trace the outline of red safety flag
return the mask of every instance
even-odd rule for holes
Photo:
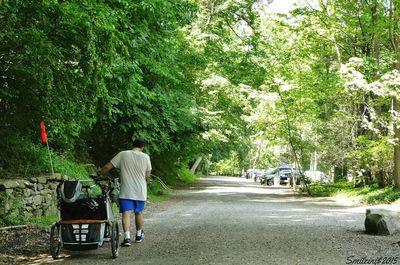
[[[48,142],[47,134],[46,136],[46,131],[44,123],[44,121],[41,121],[40,126],[41,130],[41,134],[42,140],[45,144],[46,143]]]

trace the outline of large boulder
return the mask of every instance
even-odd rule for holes
[[[367,234],[384,235],[390,235],[398,231],[400,226],[399,223],[399,213],[385,209],[366,209],[366,216],[364,224]]]

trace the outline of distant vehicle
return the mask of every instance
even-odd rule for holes
[[[273,185],[273,178],[275,177],[277,170],[276,168],[270,168],[263,173],[260,178],[260,184],[262,185],[266,184],[269,185]]]
[[[265,174],[267,170],[265,169],[256,169],[254,173],[253,179],[255,183],[256,182],[259,181],[264,174],[265,176]]]
[[[301,174],[302,172],[304,176],[304,172],[303,171],[296,168],[297,169],[293,169],[292,172],[290,182],[291,187],[293,185],[293,181],[296,181],[296,185],[301,185],[301,183],[304,183],[304,179],[303,181]]]
[[[252,176],[254,171],[255,170],[251,168],[249,169],[245,172],[245,178],[247,179],[252,178]]]
[[[309,170],[304,172],[304,175],[311,180],[311,182],[328,183],[328,178],[323,172],[319,171],[309,171]]]
[[[253,168],[246,170],[245,177],[248,179],[253,179],[255,182],[259,180],[261,176],[265,171],[264,169]]]
[[[269,171],[261,177],[260,181],[261,185],[267,184],[266,185],[270,186],[274,184],[274,178],[279,176],[280,180],[280,184],[289,184],[293,169],[287,165],[282,165],[278,167]]]

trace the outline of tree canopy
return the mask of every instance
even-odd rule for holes
[[[396,0],[349,1],[329,0],[300,1],[289,14],[276,14],[268,12],[269,1],[245,0],[151,0],[57,1],[7,0],[0,2],[0,103],[1,140],[0,171],[10,174],[30,175],[48,171],[44,149],[40,141],[39,122],[45,120],[52,151],[59,156],[102,165],[121,149],[128,148],[132,138],[144,138],[149,144],[148,148],[155,165],[156,173],[164,177],[174,176],[180,168],[186,167],[200,155],[213,163],[215,171],[224,168],[233,173],[252,167],[271,167],[281,162],[290,163],[303,168],[309,168],[311,154],[317,154],[321,171],[336,173],[339,178],[349,172],[368,181],[376,179],[383,185],[393,183],[400,186],[399,112],[400,56],[400,2]]]

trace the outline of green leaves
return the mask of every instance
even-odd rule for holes
[[[143,138],[150,143],[149,148],[161,173],[171,172],[177,163],[180,167],[199,155],[212,154],[212,161],[224,160],[232,168],[258,164],[266,167],[281,160],[293,162],[293,149],[297,150],[303,166],[308,167],[310,153],[316,151],[322,156],[322,168],[346,165],[349,156],[361,167],[365,158],[375,152],[385,158],[390,148],[380,141],[389,135],[394,116],[390,111],[390,97],[398,96],[398,73],[392,69],[397,57],[395,32],[399,29],[393,23],[397,15],[382,1],[337,1],[319,2],[320,6],[304,6],[285,16],[276,16],[263,13],[263,3],[256,1],[185,1],[146,0],[136,1],[114,0],[97,2],[89,1],[28,1],[7,1],[0,10],[0,66],[0,121],[5,126],[0,131],[2,137],[15,139],[14,132],[18,132],[20,138],[36,143],[38,122],[45,119],[51,144],[57,152],[74,153],[104,164],[115,152],[129,147],[131,137]],[[356,141],[362,135],[372,142],[362,146]]]
[[[37,138],[37,126],[42,118],[46,122],[51,147],[61,152],[88,154],[102,164],[118,150],[129,147],[131,136],[143,138],[150,143],[150,152],[161,152],[175,146],[180,146],[197,131],[195,116],[192,112],[195,85],[193,77],[197,67],[191,61],[196,58],[179,28],[190,22],[194,5],[185,1],[144,0],[137,2],[115,0],[104,2],[79,1],[55,2],[20,1],[8,2],[0,11],[0,24],[4,30],[0,33],[0,70],[2,74],[0,80],[1,112],[0,121],[5,125],[0,134],[5,137],[13,137],[11,132],[16,131],[33,140]],[[195,157],[196,153],[187,152],[179,155],[183,157]],[[175,137],[189,132],[186,137]]]

